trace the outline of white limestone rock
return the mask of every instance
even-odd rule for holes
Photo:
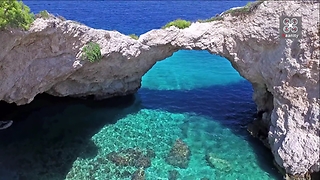
[[[318,147],[320,130],[319,117],[319,47],[319,28],[317,24],[319,15],[319,3],[314,2],[284,1],[264,1],[254,12],[248,15],[234,17],[229,14],[223,13],[224,20],[207,23],[194,23],[188,28],[182,30],[172,27],[165,29],[153,30],[142,35],[137,41],[116,31],[97,30],[71,21],[63,21],[57,18],[43,19],[37,19],[29,31],[25,32],[17,31],[0,31],[0,100],[21,105],[31,102],[36,95],[44,92],[57,96],[74,96],[78,97],[92,95],[98,98],[103,98],[134,93],[141,85],[141,77],[157,62],[170,56],[179,49],[190,49],[207,50],[211,53],[226,57],[240,74],[253,84],[254,96],[258,111],[265,110],[264,119],[265,123],[270,126],[268,139],[277,164],[282,167],[290,174],[303,174],[307,172],[319,171],[320,165],[319,155],[320,151]],[[280,15],[302,16],[302,38],[298,40],[280,39],[279,34],[279,19]],[[103,58],[100,62],[91,63],[80,58],[82,47],[87,43],[93,41],[100,45]]]

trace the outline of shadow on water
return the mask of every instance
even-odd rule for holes
[[[272,162],[272,155],[270,151],[263,146],[261,142],[249,136],[246,130],[246,124],[252,120],[255,113],[255,106],[251,99],[251,86],[247,81],[221,86],[215,86],[204,88],[185,91],[181,90],[152,90],[143,88],[135,95],[111,99],[100,101],[53,97],[48,95],[38,95],[32,103],[24,106],[17,106],[9,104],[0,101],[1,115],[2,119],[12,119],[15,121],[11,127],[5,130],[0,131],[0,180],[11,180],[64,179],[77,158],[92,158],[96,156],[98,152],[97,147],[90,138],[104,126],[116,123],[119,119],[128,114],[138,112],[141,108],[165,110],[174,113],[179,113],[192,112],[196,114],[210,117],[225,127],[230,129],[234,134],[247,140],[256,152],[256,156],[260,167],[274,177],[282,178],[273,167]],[[228,97],[220,95],[227,91],[232,91]],[[237,91],[249,92],[247,96]]]
[[[83,158],[91,158],[97,155],[98,149],[91,139],[92,136],[100,130],[103,126],[116,123],[123,115],[140,111],[140,105],[135,103],[135,95],[116,98],[100,101],[53,97],[48,95],[43,94],[37,96],[33,102],[27,105],[19,106],[0,102],[1,116],[3,119],[8,118],[13,119],[14,123],[10,128],[0,131],[0,180],[35,180],[44,179],[48,180],[55,179],[64,179],[71,167],[73,163],[78,157]]]
[[[256,106],[252,100],[252,89],[251,84],[244,80],[237,83],[227,85],[215,86],[190,90],[154,90],[143,88],[139,90],[139,96],[143,101],[143,108],[152,109],[159,109],[174,113],[183,113],[187,112],[205,116],[212,118],[224,127],[228,128],[236,135],[248,141],[256,154],[259,166],[265,171],[278,179],[283,179],[281,175],[274,166],[272,161],[273,156],[270,150],[264,146],[262,142],[257,139],[252,137],[247,131],[247,124],[251,122],[256,115]],[[226,93],[221,93],[221,92],[233,91],[228,97],[221,95]],[[244,92],[248,92],[246,96]],[[240,148],[239,146],[234,148]]]

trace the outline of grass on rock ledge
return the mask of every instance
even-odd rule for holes
[[[173,26],[178,27],[176,28],[183,29],[188,27],[192,24],[190,23],[192,22],[184,20],[180,19],[179,19],[172,21],[168,23],[164,26],[161,28],[163,29]]]
[[[135,34],[129,34],[128,36],[132,38],[133,39],[138,40],[140,38]]]
[[[44,19],[48,19],[49,17],[49,13],[45,10],[41,11],[40,10],[39,16],[40,14],[40,17]]]
[[[196,22],[204,23],[207,22],[219,21],[223,21],[224,19],[223,15],[230,14],[233,16],[237,16],[246,15],[251,13],[258,8],[259,5],[265,1],[263,0],[258,0],[254,2],[248,2],[245,6],[237,8],[233,8],[223,12],[221,16],[218,14],[215,16],[208,19],[202,20],[201,19]],[[162,29],[168,28],[166,27],[174,26],[180,29],[182,29],[186,28],[190,26],[192,22],[185,20],[181,19],[177,19],[177,20],[169,22],[164,27],[163,25]]]
[[[83,60],[87,60],[92,63],[95,62],[100,61],[102,59],[101,50],[101,49],[98,43],[92,42],[89,43],[83,47],[82,52],[82,56],[81,56]]]
[[[225,12],[224,14],[231,14],[232,16],[236,16],[248,14],[252,13],[253,11],[257,9],[260,4],[264,2],[264,0],[260,0],[253,2],[249,2],[243,7],[239,8],[231,9]]]

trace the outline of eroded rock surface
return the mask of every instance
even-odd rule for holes
[[[307,1],[263,1],[252,14],[232,16],[224,13],[224,20],[207,23],[194,23],[188,28],[181,30],[174,27],[158,30],[153,30],[140,36],[139,40],[135,40],[118,32],[93,29],[81,24],[70,21],[63,21],[57,18],[43,19],[37,19],[29,31],[25,32],[17,31],[0,31],[0,99],[10,103],[14,102],[19,105],[31,102],[36,95],[43,92],[58,96],[74,96],[78,97],[92,95],[98,98],[102,98],[133,93],[141,86],[141,77],[158,61],[170,56],[179,49],[191,49],[206,50],[213,54],[217,54],[226,57],[240,74],[253,84],[254,92],[253,97],[257,105],[257,111],[264,111],[262,119],[268,130],[268,140],[277,164],[285,169],[287,173],[297,175],[320,170],[319,152],[319,136],[320,132],[319,115],[319,27],[317,23],[319,19],[319,3]],[[279,19],[281,15],[296,16],[302,16],[302,38],[293,40],[279,38]],[[101,47],[103,58],[100,62],[91,63],[80,58],[82,46],[92,41],[97,42]]]

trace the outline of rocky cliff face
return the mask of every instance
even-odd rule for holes
[[[12,30],[0,32],[0,99],[10,103],[14,102],[19,105],[31,102],[36,95],[43,92],[58,96],[74,96],[78,97],[92,95],[98,98],[102,98],[133,93],[140,87],[142,76],[158,61],[170,56],[179,49],[189,49],[206,50],[213,54],[217,54],[226,57],[240,74],[253,84],[254,92],[253,97],[257,105],[257,110],[263,112],[262,119],[269,130],[268,135],[268,140],[277,164],[285,169],[288,174],[299,175],[320,170],[319,145],[320,126],[319,121],[319,62],[320,54],[318,17],[319,11],[319,3],[305,2],[272,2],[264,1],[252,14],[232,16],[224,13],[224,20],[207,23],[193,23],[189,28],[181,30],[174,27],[158,30],[153,30],[140,36],[138,41],[117,32],[93,29],[75,22],[52,18],[45,20],[40,18],[36,20],[30,30],[26,32]],[[281,39],[279,35],[279,19],[280,15],[297,16],[302,16],[302,38],[293,40]],[[103,58],[100,62],[91,63],[80,59],[82,46],[91,41],[96,42],[101,46]]]

